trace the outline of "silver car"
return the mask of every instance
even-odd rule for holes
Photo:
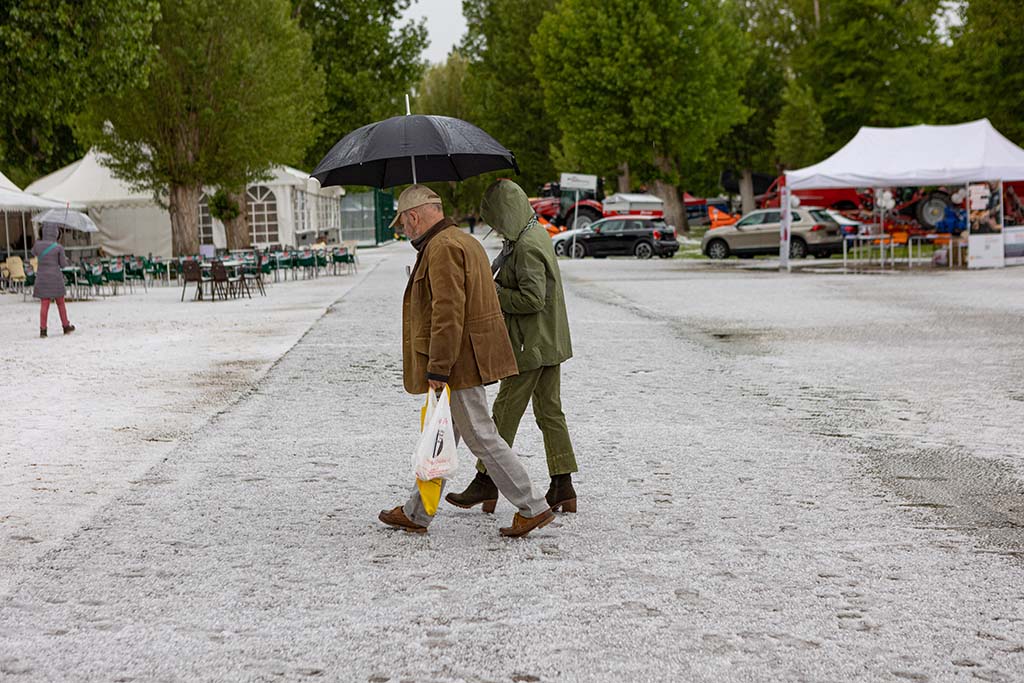
[[[711,259],[723,259],[733,255],[741,257],[750,257],[763,254],[779,254],[781,210],[777,208],[757,210],[749,213],[734,224],[706,231],[702,241],[702,252]],[[810,207],[792,208],[790,251],[790,258],[803,258],[809,255],[826,258],[836,253],[842,253],[842,236],[839,224],[825,209]]]

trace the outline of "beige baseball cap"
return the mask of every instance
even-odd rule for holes
[[[410,186],[403,191],[399,197],[396,214],[389,227],[393,227],[397,225],[400,216],[404,212],[417,207],[428,204],[433,204],[442,205],[442,201],[439,195],[426,186],[417,184]]]

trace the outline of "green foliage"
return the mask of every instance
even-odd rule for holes
[[[1019,0],[972,0],[961,5],[962,28],[957,32],[952,49],[945,50],[944,55],[949,61],[950,78],[942,83],[948,88],[940,94],[946,104],[952,121],[959,122],[987,117],[997,129],[1018,145],[1024,145],[1024,3]]]
[[[583,0],[561,0],[554,11],[544,18],[532,42],[537,76],[543,89],[546,108],[559,127],[565,156],[580,161],[583,171],[613,175],[622,162],[627,162],[638,180],[659,179],[678,186],[682,167],[692,160],[701,159],[730,128],[746,117],[736,74],[746,71],[746,57],[741,53],[742,37],[730,15],[717,0],[697,0],[684,5],[668,0],[610,0],[598,4]]]
[[[162,20],[156,25],[152,40],[159,48],[146,86],[129,89],[118,96],[94,99],[79,127],[83,135],[112,157],[112,170],[135,186],[161,195],[169,185],[241,187],[276,163],[298,163],[313,137],[315,116],[322,106],[323,76],[312,64],[309,38],[290,17],[288,0],[164,0]]]
[[[238,203],[234,201],[228,193],[222,189],[215,192],[208,200],[208,207],[212,217],[223,222],[235,220],[241,213],[241,209]]]
[[[787,83],[783,96],[784,103],[772,132],[772,141],[782,164],[791,169],[804,167],[822,160],[825,134],[825,128],[811,89],[793,79]]]
[[[103,97],[145,83],[148,60],[156,50],[149,37],[153,22],[159,17],[159,3],[155,0],[3,0],[0,4],[0,122],[3,132],[0,138],[0,165],[16,184],[25,185],[39,175],[53,170],[77,158],[83,152],[73,135],[69,122],[81,109],[87,96]]]
[[[465,92],[467,82],[468,60],[457,51],[452,51],[445,63],[428,67],[418,87],[412,102],[413,113],[449,116],[474,122],[471,103]],[[459,217],[479,213],[479,202],[488,184],[498,177],[507,176],[509,171],[470,178],[461,182],[429,183],[430,187],[440,194],[447,211],[452,215]]]
[[[737,74],[742,82],[741,97],[750,114],[745,121],[736,125],[725,135],[713,154],[699,166],[710,167],[708,175],[713,177],[712,187],[703,189],[703,194],[718,193],[718,171],[723,168],[767,170],[776,168],[776,155],[771,146],[766,143],[770,138],[773,125],[782,107],[782,93],[786,83],[787,46],[791,46],[796,24],[790,3],[777,0],[733,0],[734,10],[739,26],[745,37],[744,48],[748,57],[748,67],[745,73]]]
[[[420,56],[427,43],[426,29],[422,23],[399,25],[402,13],[410,4],[410,0],[291,0],[293,15],[312,37],[314,60],[324,72],[326,79],[326,110],[322,116],[320,133],[306,155],[306,166],[313,168],[337,141],[353,130],[376,121],[405,113],[404,97],[420,79],[425,65]]]
[[[939,0],[822,0],[821,26],[794,54],[793,65],[801,80],[812,86],[825,126],[827,148],[833,152],[851,139],[862,125],[890,126],[914,124],[934,118],[934,106],[929,96],[929,79],[935,71],[929,61],[935,39],[933,17]]]
[[[469,61],[465,88],[467,119],[482,128],[515,153],[522,175],[514,179],[531,195],[544,182],[556,179],[556,167],[552,160],[552,148],[558,144],[561,136],[550,110],[546,107],[532,59],[530,41],[544,17],[552,11],[556,0],[463,0],[463,8],[467,21],[467,34],[461,49]],[[580,171],[572,164],[558,168],[564,171]]]

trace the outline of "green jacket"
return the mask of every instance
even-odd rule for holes
[[[557,365],[572,357],[570,333],[559,267],[549,234],[534,220],[534,212],[524,191],[514,181],[500,180],[490,186],[484,195],[480,211],[482,219],[506,239],[505,253],[506,257],[497,274],[498,296],[520,373],[543,367]]]

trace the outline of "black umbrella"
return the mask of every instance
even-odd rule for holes
[[[408,115],[394,117],[362,127],[342,138],[319,163],[312,174],[323,187],[338,185],[364,185],[382,188],[419,182],[458,181],[492,171],[510,169],[519,172],[513,153],[479,128],[463,120],[445,116]]]

